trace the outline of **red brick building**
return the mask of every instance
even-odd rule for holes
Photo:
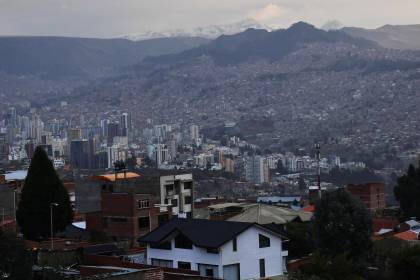
[[[385,208],[385,188],[383,183],[367,183],[365,184],[361,184],[355,185],[353,184],[347,185],[347,190],[354,196],[358,198],[364,202],[369,210],[373,211],[380,210]]]
[[[97,230],[105,233],[116,241],[127,241],[130,246],[136,246],[138,238],[154,229],[171,218],[171,210],[170,206],[164,206],[160,205],[159,198],[152,194],[140,194],[136,192],[136,180],[141,176],[131,172],[97,176],[94,178],[101,186],[101,211],[86,214],[87,231]]]

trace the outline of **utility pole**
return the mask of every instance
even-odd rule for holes
[[[15,225],[16,223],[16,206],[17,190],[15,187],[14,189],[13,193],[14,191],[13,206],[13,212],[14,210],[13,214]]]
[[[321,175],[320,158],[320,145],[318,142],[315,146],[316,151],[317,167],[317,178],[318,192],[318,196],[320,199],[322,195],[321,184]]]
[[[51,251],[55,250],[54,249],[54,238],[53,234],[54,236],[53,225],[53,207],[60,205],[57,203],[50,203],[50,227],[51,233],[50,231],[51,245]]]

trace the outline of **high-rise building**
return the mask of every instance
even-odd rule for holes
[[[197,125],[191,125],[190,128],[190,137],[191,141],[195,144],[199,139],[199,126]]]
[[[0,159],[3,160],[8,158],[9,150],[9,146],[6,140],[6,134],[4,133],[0,133]]]
[[[109,121],[108,119],[104,119],[100,121],[101,129],[101,136],[104,138],[106,138],[108,134],[108,127]]]
[[[129,113],[123,113],[120,117],[120,122],[121,136],[128,136],[129,133],[132,127],[131,114]]]
[[[172,139],[173,140],[170,140],[168,144],[170,159],[172,162],[177,156],[177,145],[176,140]]]
[[[170,158],[169,157],[169,152],[168,148],[166,144],[158,144],[156,147],[156,158],[157,166],[159,166],[163,164],[168,162]]]
[[[118,123],[108,123],[107,136],[107,140],[108,146],[112,146],[114,137],[119,136],[120,136],[120,128]]]
[[[245,166],[246,179],[251,182],[255,184],[261,184],[269,181],[269,170],[268,165],[266,161],[263,157],[259,156],[251,156],[253,157],[248,157],[246,160],[246,168]]]
[[[114,146],[107,147],[107,168],[113,168],[116,161],[125,161],[126,159],[126,154],[124,149],[117,145],[112,145]]]
[[[71,141],[70,151],[70,155],[71,163],[72,164],[74,168],[85,169],[90,169],[94,168],[94,152],[95,154],[94,148],[94,144],[93,139],[88,139],[90,140],[83,139],[85,140],[75,140]]]
[[[41,137],[43,133],[44,129],[44,123],[43,123],[38,115],[34,114],[30,122],[30,133],[29,137],[36,140],[36,143],[41,143]]]

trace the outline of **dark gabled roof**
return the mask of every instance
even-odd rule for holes
[[[157,244],[163,241],[172,234],[178,232],[186,236],[195,246],[207,248],[218,248],[238,235],[249,228],[255,225],[254,223],[237,222],[227,221],[217,221],[201,219],[180,219],[176,218],[159,227],[142,237],[138,239],[139,242]],[[281,233],[262,226],[261,227],[273,232],[276,234],[281,235]]]
[[[123,255],[125,254],[124,250],[118,247],[113,243],[108,243],[106,244],[99,244],[95,245],[87,246],[83,248],[83,253],[86,254],[106,255]]]

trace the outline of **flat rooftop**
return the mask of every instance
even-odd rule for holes
[[[133,179],[141,177],[140,176],[140,175],[134,172],[122,172],[120,173],[114,174],[114,173],[95,176],[94,175],[93,179],[101,181],[104,181],[113,182],[117,180]]]

